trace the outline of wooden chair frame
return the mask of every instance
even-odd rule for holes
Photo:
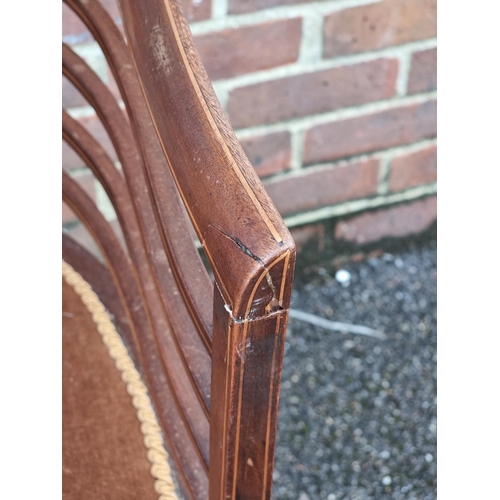
[[[63,72],[93,107],[108,132],[122,167],[118,170],[100,145],[79,123],[63,111],[63,137],[92,170],[111,200],[127,245],[123,248],[110,226],[87,195],[69,175],[63,172],[63,199],[93,235],[107,263],[108,272],[65,236],[63,254],[102,294],[115,297],[104,302],[112,312],[132,356],[147,385],[186,497],[200,499],[265,500],[271,496],[279,391],[296,248],[290,234],[235,137],[194,48],[189,28],[176,0],[119,0],[127,42],[98,0],[64,0],[80,18],[102,48],[126,106],[126,116],[107,87],[69,47],[63,44]],[[188,229],[191,222],[213,270],[215,283],[211,282]]]

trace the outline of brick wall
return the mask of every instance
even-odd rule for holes
[[[212,80],[214,88],[249,158],[289,226],[295,228],[299,241],[316,233],[317,223],[335,218],[333,237],[359,244],[375,241],[384,236],[400,236],[421,231],[436,219],[436,0],[181,0],[182,5],[190,23],[196,46]],[[63,40],[73,46],[112,88],[116,88],[98,47],[76,17],[63,6]],[[95,115],[69,83],[63,80],[63,105],[101,139],[111,156],[115,153]],[[105,196],[76,155],[63,148],[64,167],[80,178],[111,221],[114,216]],[[114,0],[102,1],[119,24],[119,11]],[[72,214],[65,210],[62,221],[71,222]]]

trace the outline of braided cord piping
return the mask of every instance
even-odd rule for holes
[[[175,490],[168,459],[168,454],[164,446],[161,431],[145,385],[140,376],[104,306],[89,284],[70,265],[62,261],[62,274],[64,279],[75,291],[80,297],[89,312],[114,363],[119,372],[129,394],[141,425],[140,429],[144,437],[143,441],[147,451],[147,458],[151,464],[150,473],[155,480],[154,487],[159,496],[159,500],[179,500]]]

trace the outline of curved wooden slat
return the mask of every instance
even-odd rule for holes
[[[155,292],[155,282],[148,265],[148,260],[143,245],[139,227],[131,199],[123,178],[105,152],[85,128],[63,111],[63,137],[75,150],[98,178],[107,193],[119,219],[131,257],[142,285],[143,292],[155,305],[158,301]],[[175,282],[169,268],[168,262],[164,262],[164,277],[166,301],[168,307],[167,314],[171,330],[182,327],[184,335],[167,337],[167,344],[163,346],[166,367],[173,371],[178,364],[175,352],[178,352],[197,391],[200,403],[204,406],[203,410],[208,417],[207,395],[210,391],[210,357],[199,340],[180,295],[176,293]],[[193,409],[195,422],[204,420],[202,415],[196,415],[197,410]],[[155,313],[163,315],[162,307],[157,307]],[[203,435],[207,430],[205,425],[198,431]],[[185,393],[184,398],[189,396]]]
[[[211,342],[212,320],[212,309],[211,305],[213,293],[210,281],[185,225],[185,211],[180,200],[173,180],[160,147],[146,107],[142,93],[130,56],[119,31],[101,4],[97,1],[64,0],[87,26],[100,45],[118,84],[127,108],[146,168],[134,168],[130,175],[125,172],[141,221],[154,265],[161,266],[160,248],[165,247],[178,285],[192,313],[192,317],[208,346]],[[157,240],[156,235],[149,233],[149,228],[154,225],[156,214],[144,203],[138,208],[139,200],[146,200],[154,192],[159,193],[155,198],[155,205],[161,230],[161,240]],[[109,131],[111,137],[113,129]]]
[[[79,185],[63,171],[63,199],[82,221],[93,236],[107,262],[118,292],[122,299],[136,343],[140,346],[139,355],[142,361],[140,366],[145,367],[145,379],[151,390],[151,395],[164,428],[170,429],[166,435],[174,458],[185,483],[193,498],[203,498],[208,488],[206,469],[179,411],[175,395],[170,385],[171,381],[166,377],[158,355],[158,349],[140,292],[129,262],[117,238],[92,201]],[[164,328],[168,328],[165,322]]]
[[[143,231],[147,236],[149,245],[154,235],[153,228],[156,222],[153,214],[150,209],[145,219],[143,212],[148,210],[147,199],[149,202],[148,191],[148,187],[143,184],[138,187],[136,182],[134,185],[134,181],[138,178],[144,177],[144,173],[143,170],[138,168],[131,173],[129,171],[129,180],[132,179],[132,184],[137,188],[133,196],[134,201],[139,205],[139,215],[143,216],[142,223],[143,227]],[[171,272],[168,268],[168,263],[166,259],[161,257],[163,253],[163,249],[161,247],[161,240],[154,240],[153,249],[149,250],[148,255],[151,259],[155,268],[155,273],[157,277],[159,275],[160,285],[165,288],[165,282],[168,281],[168,277]],[[208,465],[208,450],[207,446],[208,434],[208,429],[205,425],[206,419],[195,419],[191,424],[190,432],[194,432],[197,436],[197,440],[204,463],[205,467]],[[209,376],[204,377],[204,389],[203,393],[204,401],[207,407],[209,403]],[[165,339],[159,336],[161,350],[169,350],[172,354],[176,350],[170,348],[171,346],[165,345]],[[194,245],[188,234],[185,230],[180,241],[189,241],[190,245]],[[180,389],[176,391],[176,396],[181,398],[185,395],[188,395],[189,391]],[[191,264],[193,263],[188,261],[189,255],[188,249],[184,250],[183,257],[187,264]],[[195,283],[195,291],[199,294],[204,289],[197,283]],[[190,349],[193,351],[199,350],[194,342],[190,345]],[[173,189],[173,199],[176,199],[175,187],[172,181],[171,185]],[[200,323],[205,325],[205,330],[207,330],[205,320],[197,318]],[[204,293],[203,297],[205,304],[209,298]],[[204,268],[202,270],[206,279],[206,272]],[[176,210],[171,210],[174,216],[176,214]],[[171,371],[175,374],[175,369],[170,367]],[[156,329],[165,332],[168,329]],[[181,334],[184,334],[183,329],[179,329]],[[115,116],[121,115],[121,112],[115,114]],[[199,260],[199,255],[195,253],[197,259]],[[179,273],[184,273],[184,271],[180,269]],[[170,287],[170,291],[171,293],[174,287]],[[108,100],[108,102],[113,102],[112,100]],[[118,126],[114,131],[120,128]],[[210,311],[210,306],[208,306],[208,310]],[[170,307],[175,307],[175,300],[174,305]],[[84,66],[80,65],[80,69]],[[145,201],[145,203],[141,203],[141,201]],[[195,268],[197,266],[190,266]],[[200,370],[201,366],[197,368]],[[199,278],[196,279],[199,282]],[[161,297],[165,300],[165,297]]]
[[[150,0],[143,2],[120,0],[123,23],[152,119],[166,157],[198,235],[211,262],[216,279],[212,360],[212,390],[210,480],[209,500],[229,499],[238,500],[269,499],[271,495],[275,440],[283,350],[295,257],[295,245],[285,225],[243,152],[218,102],[194,47],[187,23],[176,0]]]
[[[295,257],[295,243],[243,152],[223,113],[194,48],[189,29],[176,0],[119,0],[130,50],[125,46],[118,30],[97,0],[66,0],[92,32],[107,58],[126,104],[131,127],[143,164],[124,169],[153,274],[161,281],[161,258],[164,247],[192,316],[203,318],[197,325],[210,331],[208,312],[195,309],[212,293],[207,292],[206,283],[196,292],[199,300],[191,300],[189,282],[197,276],[185,277],[187,260],[178,260],[169,249],[173,240],[184,241],[186,237],[179,200],[175,195],[177,189],[213,268],[216,279],[214,291],[210,427],[209,500],[270,500],[283,350]],[[189,493],[192,498],[206,498],[207,491],[196,490]],[[173,430],[165,428],[171,437]]]
[[[194,47],[188,26],[175,0],[152,0],[145,2],[130,0],[120,0],[123,23],[151,115],[165,155],[196,230],[210,260],[219,286],[227,305],[236,319],[264,316],[270,307],[275,309],[286,303],[290,297],[280,296],[283,273],[278,270],[268,273],[268,277],[254,293],[253,289],[262,274],[287,252],[290,256],[289,264],[293,263],[295,252],[294,242],[283,221],[241,148],[218,102]],[[249,297],[253,302],[248,308]]]
[[[95,109],[107,131],[116,150],[126,176],[134,185],[137,193],[143,187],[139,171],[143,172],[144,167],[129,124],[125,122],[123,113],[119,108],[112,94],[86,63],[67,46],[63,43],[63,73],[78,89]],[[187,247],[182,245],[187,241],[168,238],[166,250],[172,267],[179,269],[174,273],[174,277],[182,275],[182,268],[189,264],[189,273],[183,281],[177,279],[177,285],[186,287],[189,283],[189,290],[183,289],[183,297],[189,296],[192,300],[186,300],[188,306],[194,307],[192,303],[196,300],[190,290],[197,290],[201,288],[204,302],[207,302],[205,293],[211,289],[202,263],[192,241],[188,241]],[[211,336],[207,325],[200,329],[200,324],[206,322],[194,320],[205,344],[210,348]],[[163,294],[167,296],[172,287],[169,279],[159,281]],[[164,269],[160,268],[165,259],[156,259],[157,273],[161,276],[167,276]],[[161,240],[156,236],[154,243],[154,255],[161,254]],[[193,319],[184,318],[182,329],[186,330],[192,328],[189,324]],[[178,211],[174,210],[170,211],[172,219],[182,222],[182,218],[176,217]],[[196,346],[196,341],[191,335],[190,340],[191,344]],[[198,276],[197,282],[190,282],[192,276]],[[175,191],[171,195],[175,200],[178,196]],[[167,308],[170,302],[168,299],[164,303]],[[191,316],[196,316],[196,310]],[[138,212],[142,208],[137,206]],[[182,258],[179,262],[178,255]]]
[[[137,225],[130,200],[123,180],[104,151],[86,130],[68,115],[63,112],[63,130],[85,162],[100,176],[103,186],[107,191],[120,219],[128,243],[141,271],[138,275],[141,285],[141,295],[145,298],[151,313],[151,319],[158,342],[163,362],[163,369],[171,382],[178,405],[204,461],[208,465],[209,454],[207,437],[209,426],[207,415],[203,411],[201,395],[198,399],[195,391],[201,392],[197,384],[199,378],[202,390],[210,383],[210,360],[206,351],[192,353],[189,344],[185,346],[187,363],[183,365],[184,355],[176,343],[170,327],[166,322],[147,263],[146,257],[140,242]],[[205,373],[198,368],[197,363],[203,364],[203,360],[208,368]],[[195,378],[191,377],[190,367],[194,372]],[[172,293],[172,300],[179,299]],[[182,301],[177,306],[183,307]]]

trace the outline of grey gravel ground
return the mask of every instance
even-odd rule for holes
[[[364,325],[384,331],[388,338],[384,340],[328,331],[291,319],[287,338],[279,419],[273,494],[273,500],[409,499],[436,499],[436,243],[429,242],[400,253],[388,253],[356,263],[352,262],[342,265],[353,276],[350,285],[343,287],[334,278],[337,268],[332,263],[312,265],[297,274],[295,291],[292,297],[292,307],[332,320]]]

